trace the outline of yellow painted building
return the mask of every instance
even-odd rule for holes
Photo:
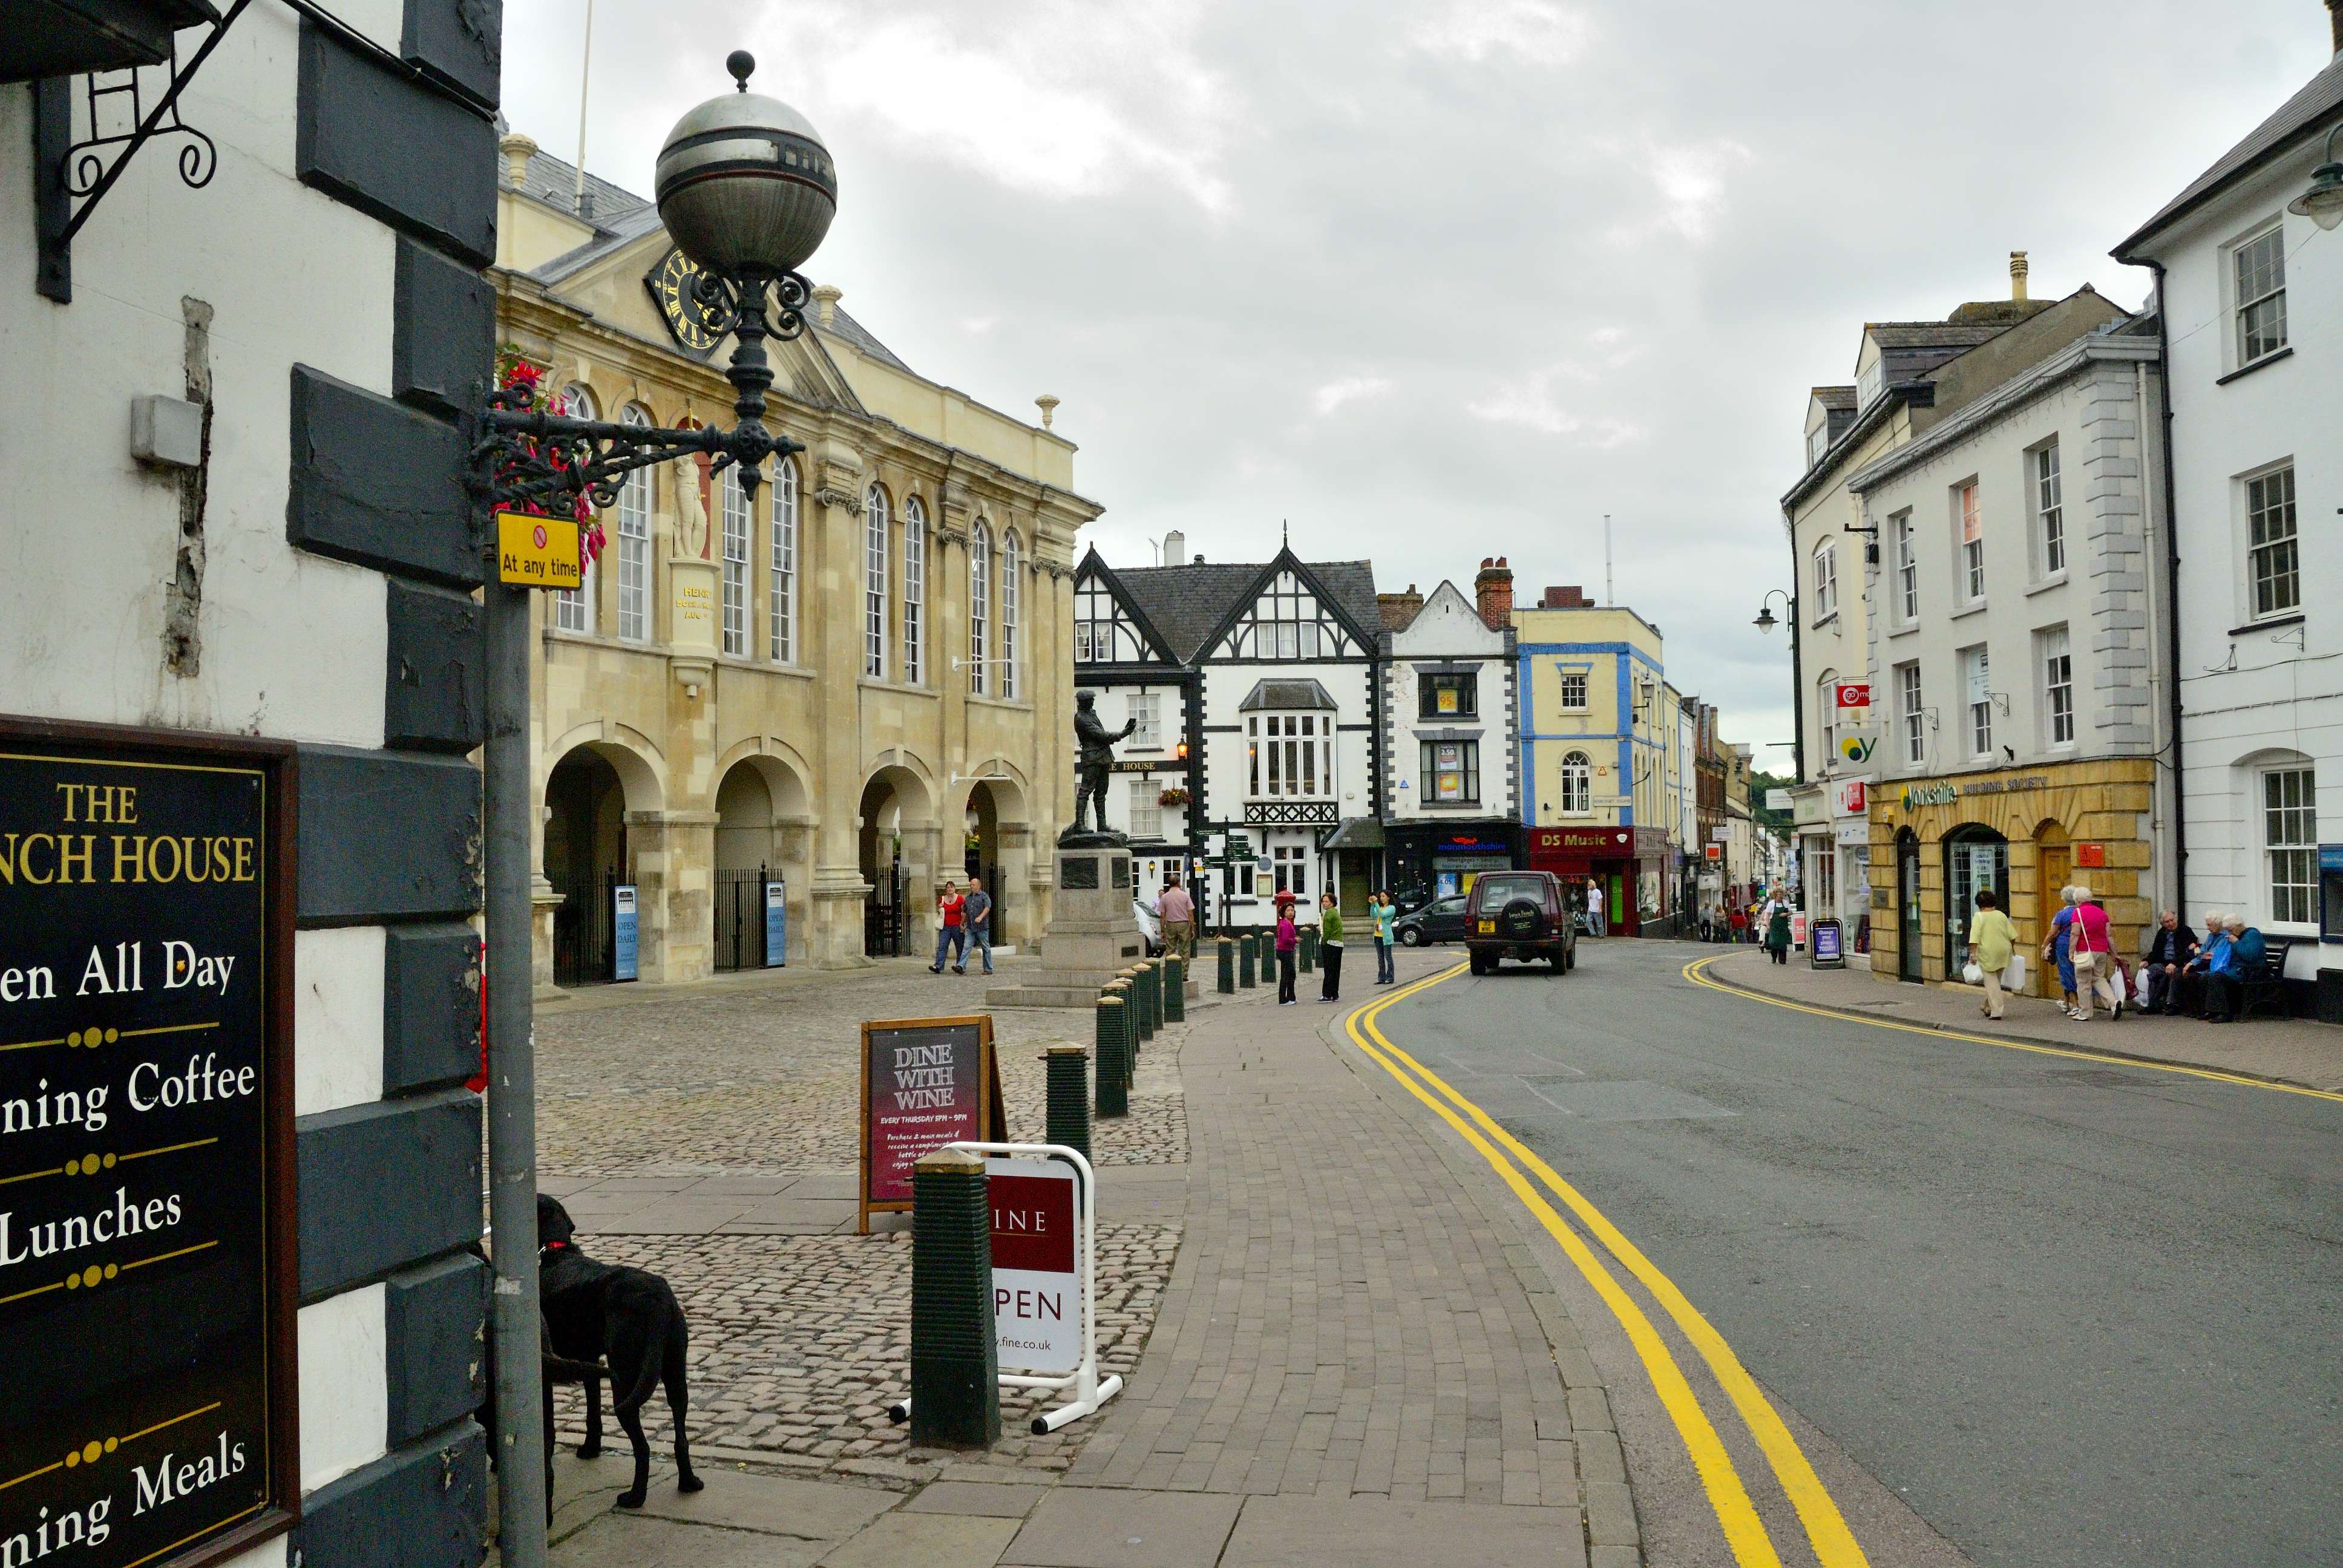
[[[2035,764],[1936,779],[1896,780],[1875,786],[1870,803],[1873,970],[1879,979],[1936,982],[1956,975],[1965,959],[1965,912],[1981,886],[2002,893],[2028,960],[2027,995],[2056,995],[2056,978],[2038,956],[2067,885],[2086,884],[2106,907],[2116,952],[2134,957],[2155,914],[2142,887],[2152,859],[2151,842],[2140,829],[2152,814],[2156,762],[2145,757]]]
[[[603,520],[608,547],[579,593],[538,596],[532,745],[543,804],[536,980],[573,985],[610,978],[619,944],[618,889],[634,889],[639,979],[675,981],[776,960],[850,966],[877,950],[924,951],[940,883],[980,869],[1000,900],[995,940],[1031,943],[1048,920],[1052,892],[1047,839],[1071,808],[1071,572],[1078,529],[1101,510],[1073,490],[1071,442],[1031,425],[916,374],[842,309],[836,288],[820,287],[804,336],[771,346],[777,376],[766,422],[806,447],[749,499],[694,457],[634,475]],[[498,307],[500,337],[586,417],[667,426],[729,420],[729,348],[695,327],[656,208],[639,197],[577,171],[508,136],[500,171]],[[786,915],[784,943],[768,949],[768,898]]]

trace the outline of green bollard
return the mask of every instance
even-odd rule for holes
[[[985,1161],[978,1155],[946,1148],[924,1155],[915,1164],[910,1344],[910,1439],[918,1446],[988,1448],[1001,1436],[991,1263],[991,1218]]]
[[[1184,1021],[1184,990],[1186,982],[1186,963],[1179,955],[1172,955],[1165,962],[1165,1020],[1172,1022]]]
[[[1235,940],[1239,959],[1239,985],[1244,989],[1253,989],[1257,984],[1256,944],[1251,932],[1244,932]]]
[[[1094,1104],[1099,1117],[1119,1117],[1128,1113],[1128,1075],[1123,1065],[1128,1058],[1122,1015],[1126,1005],[1111,989],[1101,995],[1097,1007],[1095,1042],[1096,1065],[1093,1086]]]
[[[1046,1141],[1074,1149],[1087,1159],[1091,1156],[1088,1051],[1077,1043],[1052,1044],[1046,1051]]]
[[[1229,937],[1223,936],[1216,940],[1217,961],[1216,990],[1219,995],[1232,995],[1236,989],[1235,959],[1235,944]]]
[[[1146,975],[1148,1031],[1151,1039],[1161,1032],[1164,1024],[1163,980],[1163,960],[1160,958],[1149,963]]]
[[[1302,927],[1298,933],[1298,971],[1303,973],[1312,972],[1317,949],[1318,931],[1316,926]]]

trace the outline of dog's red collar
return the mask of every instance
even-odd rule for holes
[[[571,1244],[565,1241],[558,1240],[540,1244],[540,1252],[568,1249]]]

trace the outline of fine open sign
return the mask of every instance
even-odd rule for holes
[[[293,1332],[287,746],[0,722],[0,1345],[10,1346],[0,1405],[0,1559],[11,1563],[59,1552],[91,1568],[163,1563],[284,1529],[298,1490]]]
[[[988,1191],[992,1214],[992,1280],[999,1368],[1004,1372],[1069,1373],[1081,1364],[1083,1353],[1081,1294],[1078,1241],[1077,1173],[1070,1163],[1048,1159],[995,1157],[987,1162]]]

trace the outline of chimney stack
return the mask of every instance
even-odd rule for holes
[[[1414,583],[1411,583],[1403,593],[1378,593],[1378,606],[1381,627],[1384,629],[1395,631],[1405,629],[1422,609],[1423,598]]]
[[[1513,577],[1503,556],[1492,559],[1484,558],[1474,581],[1476,605],[1481,618],[1493,630],[1503,630],[1509,623],[1513,603]]]
[[[2011,300],[2022,304],[2028,300],[2027,286],[2028,269],[2027,253],[2022,250],[2010,252],[2009,266],[2011,280]]]
[[[1163,537],[1161,551],[1161,566],[1174,567],[1185,564],[1184,533],[1180,530],[1171,530]]]
[[[2343,0],[2326,0],[2329,10],[2333,42],[2336,54],[2343,57]]]
[[[836,286],[825,284],[813,287],[811,294],[816,308],[816,324],[825,329],[834,329],[836,307],[842,296],[842,290]]]
[[[1545,588],[1540,608],[1590,608],[1582,586],[1550,586]]]

